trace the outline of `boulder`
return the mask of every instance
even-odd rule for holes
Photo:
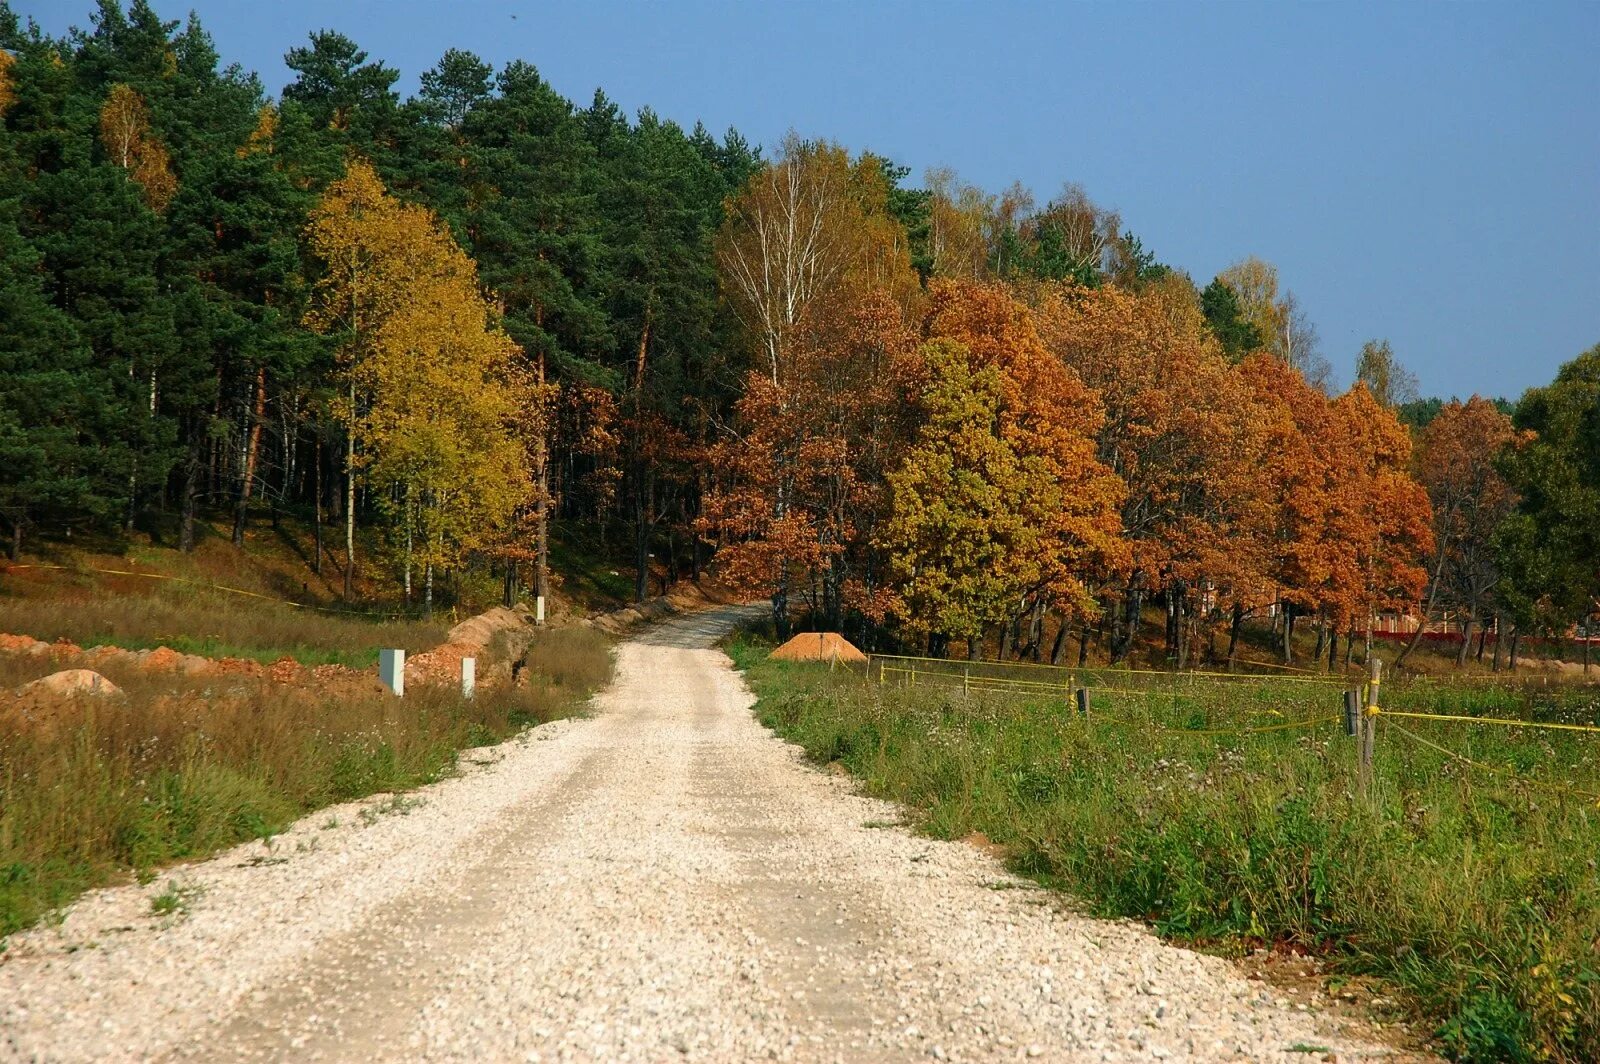
[[[38,695],[73,696],[81,694],[108,696],[120,694],[120,688],[99,673],[86,669],[70,669],[51,674],[31,682],[20,688],[18,693],[22,695]]]

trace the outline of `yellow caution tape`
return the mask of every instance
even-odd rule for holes
[[[1600,793],[1593,792],[1532,779],[1518,772],[1499,768],[1475,760],[1423,737],[1396,723],[1390,726],[1417,743],[1483,771],[1533,787],[1564,795],[1579,797],[1593,801],[1600,809]]]
[[[939,666],[946,670],[965,666],[1033,670],[1072,674],[1100,674],[1155,676],[1174,679],[1207,678],[1232,681],[1258,682],[1270,680],[1323,685],[1344,685],[1344,681],[1332,677],[1308,676],[1260,676],[1243,673],[1229,673],[1197,670],[1185,671],[1145,670],[1116,667],[1081,667],[995,660],[974,661],[967,663],[945,658],[940,659],[903,655],[873,654],[872,660],[927,663]],[[1294,668],[1266,663],[1250,663],[1266,665],[1276,668]]]
[[[1514,719],[1387,710],[1372,705],[1365,710],[1367,716],[1383,716],[1433,720],[1545,730],[1556,730],[1600,734],[1600,727],[1589,725],[1570,724],[1554,722],[1539,722]]]

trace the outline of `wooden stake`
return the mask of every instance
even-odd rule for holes
[[[1382,675],[1382,659],[1375,656],[1369,661],[1370,671],[1366,709],[1362,716],[1361,726],[1358,730],[1359,778],[1363,796],[1370,796],[1373,779],[1373,761],[1376,727],[1376,718],[1379,707],[1379,693]]]

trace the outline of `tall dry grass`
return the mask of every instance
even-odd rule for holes
[[[175,582],[127,580],[115,590],[89,580],[61,574],[45,586],[13,581],[0,585],[0,632],[23,634],[51,642],[64,639],[85,647],[103,644],[139,649],[167,646],[179,652],[271,662],[287,656],[307,665],[339,664],[360,668],[372,666],[381,647],[401,647],[417,653],[443,641],[448,622],[330,612],[294,607],[282,602],[225,593]]]
[[[269,837],[312,809],[372,794],[407,789],[439,779],[452,770],[458,750],[506,738],[524,727],[579,712],[590,694],[610,676],[610,651],[602,635],[585,630],[541,632],[529,650],[529,681],[524,687],[483,690],[470,702],[449,689],[414,688],[402,700],[360,683],[314,689],[236,677],[204,679],[198,686],[175,676],[109,668],[107,677],[124,689],[121,696],[32,705],[23,725],[16,696],[0,707],[0,936],[29,925],[89,887],[151,872],[166,862],[197,858],[249,839]],[[11,688],[53,667],[38,660],[0,655],[0,688]]]

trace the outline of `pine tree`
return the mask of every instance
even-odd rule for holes
[[[80,341],[70,320],[49,303],[39,283],[39,259],[8,218],[15,202],[0,202],[0,513],[10,526],[10,557],[16,561],[27,529],[37,521],[70,521],[81,516],[102,517],[119,502],[113,488],[94,474],[103,463],[122,466],[127,459],[107,450],[109,397],[105,379],[93,373],[93,352]]]

